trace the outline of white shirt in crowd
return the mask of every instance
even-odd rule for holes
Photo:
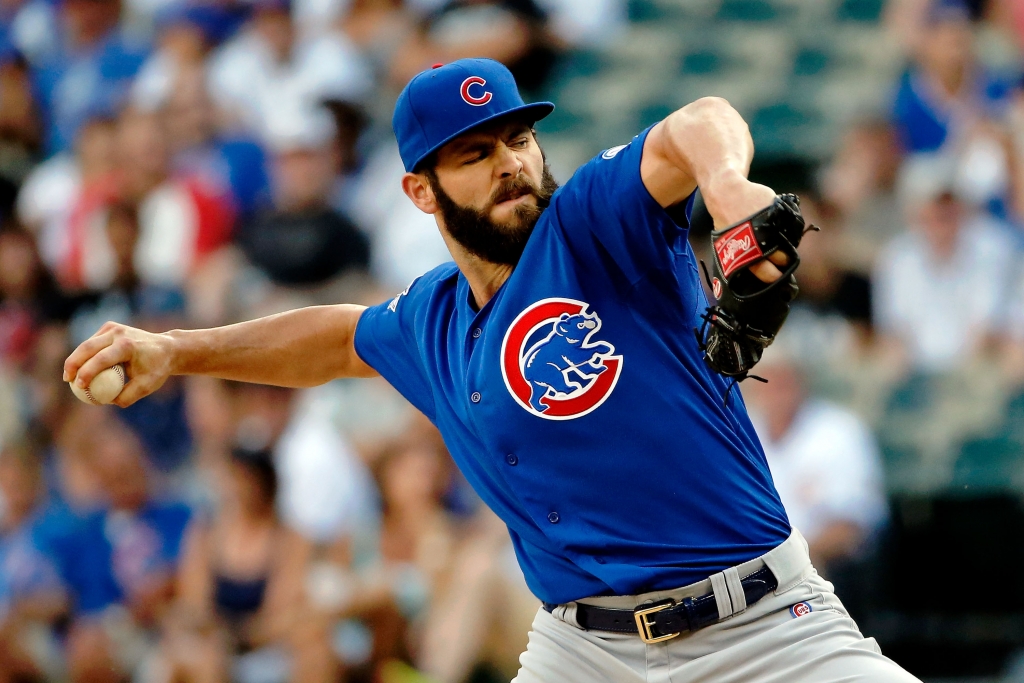
[[[404,169],[396,142],[392,140],[379,146],[370,157],[364,169],[355,180],[345,209],[371,238],[371,271],[378,282],[385,288],[400,291],[416,278],[452,258],[440,234],[434,217],[419,210],[404,194],[401,185]]]
[[[835,522],[849,522],[857,525],[868,535],[887,518],[880,458],[875,441],[868,427],[853,413],[837,405],[817,400],[808,400],[799,410],[786,434],[778,441],[772,441],[762,423],[754,416],[754,424],[762,443],[776,488],[785,507],[791,523],[812,545],[826,527]]]
[[[903,340],[915,365],[924,371],[938,371],[970,356],[989,333],[997,332],[1004,326],[1009,293],[1019,255],[1012,238],[1002,226],[990,219],[979,216],[968,221],[961,229],[954,255],[946,262],[935,260],[925,238],[915,231],[908,231],[894,238],[881,252],[874,274],[873,299],[876,325],[880,330]]]
[[[56,270],[68,247],[66,225],[82,184],[81,172],[78,163],[71,153],[61,153],[36,166],[28,175],[17,198],[16,211],[20,222],[35,233],[41,257],[45,265],[52,270]]]
[[[620,37],[628,25],[627,3],[622,0],[537,0],[537,4],[549,16],[549,27],[560,39],[573,46],[595,46],[600,47],[607,41]],[[445,5],[448,0],[406,0],[405,7],[417,14],[423,16],[436,11]],[[332,0],[304,0],[304,2],[328,2]]]
[[[372,74],[365,59],[346,37],[336,32],[297,40],[290,62],[281,63],[276,60],[270,48],[254,30],[243,33],[220,48],[211,58],[209,68],[209,91],[219,108],[234,113],[248,129],[257,134],[263,132],[266,111],[277,103],[291,101],[313,108],[326,98],[350,102],[362,102],[373,88]]]
[[[373,532],[378,526],[379,508],[371,475],[348,442],[332,422],[329,414],[317,396],[317,391],[305,392],[290,423],[281,436],[274,452],[279,481],[278,508],[284,522],[308,538],[325,543],[340,537]]]

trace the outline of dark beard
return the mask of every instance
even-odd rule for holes
[[[517,264],[538,219],[547,207],[558,185],[545,163],[540,188],[536,187],[524,174],[503,183],[493,194],[486,211],[459,205],[444,191],[432,170],[425,173],[436,198],[445,226],[452,238],[471,254],[490,263],[513,266]],[[489,209],[498,203],[525,194],[532,194],[536,199],[536,206],[521,204],[515,208],[510,223],[496,223],[489,217]]]

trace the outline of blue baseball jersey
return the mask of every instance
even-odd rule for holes
[[[506,524],[530,589],[544,602],[561,603],[588,596],[637,593],[686,585],[765,553],[789,537],[790,526],[739,391],[732,390],[727,406],[722,400],[730,382],[707,368],[693,331],[707,305],[685,227],[676,224],[648,193],[639,172],[646,131],[624,147],[609,149],[579,169],[555,195],[537,223],[515,271],[483,309],[475,310],[469,285],[453,263],[441,266],[421,277],[394,300],[365,310],[356,329],[356,352],[434,422],[468,481]]]

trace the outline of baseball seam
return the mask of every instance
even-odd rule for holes
[[[111,367],[113,369],[122,381],[122,391],[126,381],[125,372],[120,364]],[[94,405],[103,405],[94,398],[90,390],[91,385],[85,388],[84,393],[89,400]],[[121,394],[119,390],[118,395]]]

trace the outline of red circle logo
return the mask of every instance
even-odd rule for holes
[[[570,299],[551,298],[536,302],[521,313],[511,324],[504,337],[501,353],[501,369],[506,386],[519,405],[536,416],[553,420],[566,420],[584,416],[599,407],[613,391],[622,369],[622,356],[615,354],[615,346],[599,338],[602,322],[596,312],[588,312],[588,303]]]
[[[482,88],[486,85],[486,80],[477,76],[472,76],[463,81],[460,88],[460,93],[463,100],[467,103],[474,106],[481,106],[486,104],[492,100],[492,93],[489,91],[483,91],[481,95],[475,96],[471,94],[470,89],[473,85]]]
[[[722,294],[723,287],[721,281],[715,276],[712,280],[712,293],[716,299],[720,299]]]

